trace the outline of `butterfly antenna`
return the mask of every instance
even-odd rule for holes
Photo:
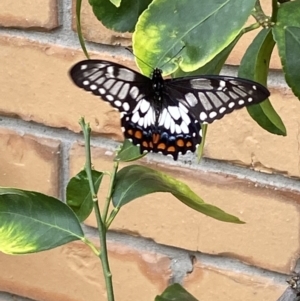
[[[180,50],[172,57],[160,67],[162,70],[163,66],[165,66],[167,64],[177,56],[178,56],[178,54],[187,46],[183,45],[185,46],[182,46]]]
[[[126,47],[125,49],[131,53],[134,57],[149,67],[149,68],[154,69],[154,68],[143,60],[136,56],[131,49]]]

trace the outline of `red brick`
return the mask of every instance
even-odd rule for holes
[[[14,27],[28,29],[47,30],[47,31],[58,27],[58,5],[57,0],[35,0],[34,2],[30,0],[15,1],[5,0],[1,0],[0,5],[0,26],[7,27]]]

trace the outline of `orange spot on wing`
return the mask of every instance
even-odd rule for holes
[[[143,147],[148,148],[149,147],[147,142],[145,141],[143,141],[142,144]]]
[[[131,129],[130,128],[127,132],[128,134],[132,136],[133,134],[133,130]]]
[[[167,151],[171,152],[175,152],[176,150],[174,146],[169,146],[171,147],[168,147]]]
[[[183,147],[184,147],[185,144],[183,140],[182,139],[178,139],[176,143],[178,145],[176,146]]]
[[[187,142],[186,143],[186,147],[191,147],[192,145],[193,144],[189,141]]]
[[[154,144],[157,144],[158,143],[160,139],[160,135],[158,134],[153,134],[152,136],[152,140]]]
[[[142,137],[143,136],[141,131],[137,130],[134,134],[134,137],[138,139],[141,139]]]
[[[153,148],[153,144],[151,140],[149,143],[149,147],[152,148]]]
[[[164,143],[160,143],[157,147],[159,149],[165,150],[166,149],[166,145]]]

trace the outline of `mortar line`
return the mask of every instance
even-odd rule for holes
[[[177,161],[173,161],[171,158],[163,157],[158,154],[148,154],[146,158],[146,162],[154,164],[161,163],[168,166],[182,167],[192,170],[197,170],[201,172],[210,172],[222,175],[229,175],[237,178],[238,179],[249,181],[258,186],[266,187],[276,189],[283,189],[300,192],[300,183],[299,179],[294,179],[286,177],[280,174],[267,174],[244,167],[235,166],[226,162],[222,162],[214,159],[203,158],[200,164],[195,163],[196,161],[194,156],[192,162],[185,159],[181,159]],[[83,142],[83,137],[80,135],[66,129],[60,129],[35,123],[9,117],[0,116],[0,125],[4,128],[11,129],[19,133],[24,134],[24,133],[31,134],[41,137],[63,140],[71,144],[78,141]],[[92,137],[91,142],[92,146],[99,147],[112,151],[116,149],[119,143],[107,138],[101,137]]]
[[[139,251],[144,251],[163,254],[172,260],[179,259],[182,261],[186,260],[186,271],[187,273],[191,272],[190,268],[190,264],[192,261],[192,257],[195,257],[204,267],[208,268],[212,267],[224,271],[232,271],[236,273],[241,273],[246,274],[249,276],[254,275],[266,278],[272,278],[274,283],[284,284],[289,275],[279,272],[269,270],[255,266],[251,266],[236,259],[222,255],[213,255],[206,253],[189,250],[158,243],[153,240],[142,237],[136,237],[126,234],[113,231],[109,231],[108,236],[108,241],[110,242],[121,243]],[[90,226],[84,225],[84,231],[87,236],[97,239],[97,230]]]

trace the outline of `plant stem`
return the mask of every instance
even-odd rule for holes
[[[118,170],[119,164],[119,162],[117,161],[114,162],[113,170],[110,176],[110,183],[106,199],[102,216],[102,220],[106,225],[106,229],[108,229],[106,222],[107,218],[108,211],[111,199],[112,196],[114,183],[116,174]]]
[[[276,23],[277,19],[278,9],[278,5],[277,0],[272,0],[272,11],[271,22]]]
[[[256,29],[260,27],[260,25],[257,21],[256,23],[250,25],[242,29],[242,34],[243,34]]]
[[[252,15],[260,25],[266,28],[270,27],[271,23],[270,21],[270,17],[267,16],[263,11],[259,0],[257,0],[255,4],[255,6],[253,10]],[[275,0],[271,0],[273,1]]]
[[[88,59],[89,59],[89,55],[85,46],[84,38],[83,37],[81,27],[81,4],[82,0],[76,0],[76,24],[78,36],[79,41],[82,49],[84,53],[87,58]]]
[[[91,129],[89,125],[90,124],[86,124],[84,118],[81,118],[79,122],[83,131],[85,142],[85,153],[86,157],[85,170],[86,171],[93,200],[93,206],[96,217],[97,223],[101,250],[99,255],[100,261],[101,259],[103,273],[106,285],[107,297],[108,301],[114,301],[114,297],[112,279],[112,273],[111,275],[108,259],[107,247],[106,234],[106,228],[101,217],[99,205],[97,196],[92,177],[91,151],[90,150],[90,135]]]

